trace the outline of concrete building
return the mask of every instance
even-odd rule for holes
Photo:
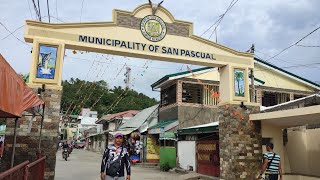
[[[205,67],[203,68],[167,75],[150,86],[154,89],[160,90],[161,98],[159,113],[159,123],[171,122],[173,120],[177,120],[179,129],[178,130],[179,135],[178,150],[178,166],[212,176],[213,171],[215,176],[220,174],[216,167],[220,165],[219,159],[216,163],[208,163],[213,161],[205,158],[206,157],[219,157],[219,151],[216,151],[220,144],[216,144],[216,148],[212,148],[215,141],[219,141],[219,133],[214,137],[214,132],[219,132],[217,125],[211,125],[222,117],[217,104],[222,103],[219,97],[220,93],[219,87],[220,79],[218,68]],[[320,86],[317,84],[293,74],[271,64],[267,63],[260,59],[255,58],[254,76],[253,80],[254,84],[254,90],[251,84],[251,73],[247,78],[250,83],[250,93],[252,102],[255,99],[260,105],[262,109],[306,97],[320,91]],[[273,127],[262,122],[262,138],[269,137],[270,133],[274,133]],[[240,120],[245,119],[245,114],[239,113],[235,115]],[[252,155],[259,151],[251,147],[247,147],[253,151],[247,152]],[[205,151],[201,152],[201,148],[210,149],[209,153]],[[192,147],[189,151],[184,151],[185,146]],[[197,156],[190,156],[194,152],[198,152]],[[282,135],[282,131],[278,130],[278,136]],[[206,134],[208,129],[211,129],[210,134]],[[236,129],[240,131],[246,131],[246,129]],[[277,145],[281,141],[275,140]],[[186,157],[195,157],[187,160]],[[206,135],[212,136],[206,139]],[[265,144],[265,138],[261,143]],[[253,89],[255,96],[253,97]]]
[[[261,111],[261,113],[249,115],[252,122],[261,121],[262,126],[261,131],[264,144],[269,141],[273,142],[275,146],[274,151],[280,155],[282,159],[283,172],[292,178],[299,179],[297,178],[305,179],[318,177],[320,179],[320,173],[319,169],[320,165],[320,141],[316,139],[320,136],[320,95],[316,94],[310,96],[284,103],[266,108]],[[263,149],[265,152],[265,147],[263,144]]]

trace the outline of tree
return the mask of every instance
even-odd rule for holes
[[[81,108],[90,108],[100,97],[100,99],[91,110],[98,111],[99,116],[107,114],[115,113],[128,110],[141,110],[154,105],[158,103],[156,99],[147,96],[141,93],[139,93],[133,90],[128,90],[124,89],[120,86],[115,87],[111,89],[108,89],[108,83],[102,80],[95,82],[91,82],[78,79],[71,78],[69,81],[65,79],[62,83],[63,89],[61,104],[61,109],[65,114],[68,110],[68,115],[79,115]],[[110,107],[113,103],[119,101],[116,106],[112,108]],[[121,99],[121,101],[118,100]]]

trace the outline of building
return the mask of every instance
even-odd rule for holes
[[[263,148],[265,152],[265,144],[270,141],[274,143],[275,146],[274,151],[281,156],[283,169],[286,174],[291,177],[292,176],[303,179],[309,177],[320,177],[319,167],[320,167],[319,155],[320,149],[320,142],[318,138],[320,135],[320,95],[316,94],[310,96],[262,109],[260,113],[250,115],[250,121],[261,121],[262,126],[261,130],[262,134]]]
[[[101,118],[94,123],[98,124],[102,124],[103,126],[103,131],[108,133],[108,138],[107,136],[108,141],[105,143],[110,144],[113,138],[111,134],[107,132],[114,132],[118,130],[120,126],[127,122],[130,119],[140,112],[141,111],[135,110],[129,110],[127,111],[121,112],[113,114],[109,114],[101,117]]]
[[[206,67],[167,75],[151,85],[153,90],[159,90],[161,96],[159,112],[159,123],[165,124],[169,124],[176,120],[178,125],[179,141],[177,146],[178,152],[178,165],[185,169],[191,169],[198,172],[209,175],[219,175],[220,172],[213,170],[220,166],[218,148],[219,144],[213,142],[219,141],[218,125],[214,124],[222,116],[219,112],[218,104],[222,103],[219,97],[220,93],[219,89],[220,81],[219,68]],[[273,106],[302,98],[313,94],[319,92],[320,88],[318,84],[314,83],[257,58],[254,58],[254,79],[251,74],[247,77],[250,82],[250,88],[251,102],[255,101],[261,105],[261,108]],[[198,155],[189,162],[186,162],[184,157],[188,157],[195,152],[200,152]],[[203,151],[201,152],[201,148],[210,149],[210,153]],[[187,146],[192,148],[187,151],[180,151],[187,148]],[[211,133],[211,137],[206,138],[207,133]],[[215,159],[215,167],[210,163]],[[251,84],[254,82],[254,89]]]
[[[151,151],[147,151],[148,148],[150,149],[150,146],[148,147],[149,139],[151,138],[147,131],[149,127],[150,127],[158,123],[158,112],[159,104],[152,106],[145,109],[144,109],[137,114],[125,123],[120,126],[117,132],[120,132],[124,134],[124,135],[128,135],[128,138],[129,144],[132,150],[130,154],[134,154],[140,162],[144,162],[149,160],[151,155],[152,156],[153,156]],[[115,133],[111,132],[112,136]]]

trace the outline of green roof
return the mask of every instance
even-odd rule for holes
[[[195,134],[208,133],[217,132],[219,128],[219,126],[217,122],[211,122],[213,123],[204,124],[197,126],[190,127],[188,128],[180,129],[178,130],[178,134]]]
[[[254,61],[255,60],[261,63],[271,67],[285,73],[290,75],[301,80],[316,86],[319,87],[320,87],[320,85],[316,83],[306,79],[294,74],[287,71],[283,69],[272,64],[262,60],[263,59],[261,59],[254,57]]]
[[[175,133],[173,132],[165,132],[162,134],[160,134],[159,140],[176,140],[177,139]]]
[[[173,119],[175,120],[170,120],[161,122],[153,126],[152,126],[149,128],[147,129],[151,129],[164,128],[172,123],[177,121],[177,119]]]
[[[151,87],[153,88],[158,85],[167,80],[171,77],[173,77],[181,75],[189,74],[191,72],[189,71],[185,71],[177,73],[167,75],[163,77],[159,80],[152,84]],[[192,70],[193,73],[200,71],[211,69],[215,68],[213,67],[202,67],[204,68],[200,68]]]
[[[254,60],[261,63],[278,70],[282,72],[292,76],[306,82],[311,84],[320,88],[320,85],[316,83],[301,77],[287,71],[283,69],[265,61],[256,57],[254,57]],[[191,72],[189,71],[185,71],[177,73],[167,75],[163,77],[151,85],[152,89],[153,88],[162,83],[166,81],[171,77],[172,77],[189,74]],[[192,70],[193,74],[195,72],[197,72],[205,70],[212,69],[215,67],[202,67],[204,68],[200,68]],[[254,80],[263,84],[265,84],[265,81],[255,78],[254,79]],[[249,76],[250,78],[250,75]]]

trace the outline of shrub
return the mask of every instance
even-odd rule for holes
[[[160,170],[163,171],[167,172],[168,171],[172,168],[170,166],[167,162],[161,165],[160,166]]]

